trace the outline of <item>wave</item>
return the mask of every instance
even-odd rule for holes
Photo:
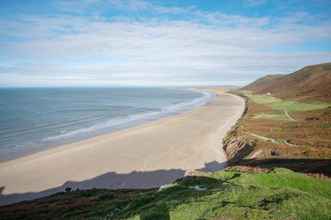
[[[54,136],[47,137],[42,140],[44,142],[51,142],[63,140],[67,140],[73,138],[91,137],[99,133],[107,132],[118,129],[125,128],[147,121],[158,119],[162,117],[171,115],[190,110],[195,107],[201,106],[207,104],[215,95],[211,93],[203,91],[191,90],[202,94],[202,96],[194,99],[192,101],[186,102],[177,103],[173,105],[167,106],[158,111],[153,111],[142,113],[130,115],[123,117],[119,117],[108,120],[102,123],[99,123],[89,127],[67,132]]]

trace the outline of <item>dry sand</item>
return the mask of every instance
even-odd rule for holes
[[[35,198],[62,190],[64,186],[75,186],[83,188],[96,187],[126,188],[135,187],[147,187],[158,186],[184,175],[186,171],[197,169],[217,169],[223,166],[226,161],[226,157],[222,149],[222,140],[227,131],[232,127],[241,115],[244,109],[244,102],[242,98],[213,89],[218,95],[207,105],[198,107],[191,111],[164,118],[138,126],[112,133],[99,136],[71,144],[65,145],[0,164],[0,187],[2,187],[2,194],[0,198],[0,203],[4,204],[25,199]],[[45,192],[42,194],[26,192]],[[68,183],[67,181],[75,181],[76,185],[72,182]]]

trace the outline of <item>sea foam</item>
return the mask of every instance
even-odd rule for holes
[[[130,127],[141,123],[158,119],[162,117],[168,116],[176,114],[190,110],[196,107],[202,106],[210,102],[215,95],[213,93],[202,91],[196,90],[192,90],[203,95],[188,102],[183,102],[168,106],[163,107],[160,111],[154,111],[136,114],[110,119],[104,122],[96,124],[92,126],[71,131],[64,131],[58,135],[44,138],[42,141],[46,142],[50,142],[72,138],[72,137],[81,138],[85,136],[92,136],[99,133],[103,133]]]

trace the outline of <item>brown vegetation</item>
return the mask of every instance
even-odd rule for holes
[[[285,167],[297,171],[314,174],[331,176],[331,107],[311,111],[300,109],[292,110],[289,114],[284,103],[294,105],[298,103],[305,102],[315,103],[322,101],[330,103],[331,99],[331,63],[326,63],[317,65],[305,67],[291,74],[285,75],[269,75],[259,79],[245,87],[235,93],[246,98],[247,108],[246,114],[242,118],[224,141],[224,148],[230,160],[230,164],[245,167],[258,167],[262,168]],[[275,103],[272,103],[272,97],[282,98]],[[281,104],[278,106],[284,106],[283,110],[275,108],[276,104]],[[287,102],[287,100],[295,100],[300,102]],[[262,99],[266,99],[265,103]],[[258,96],[253,94],[263,95]]]
[[[229,134],[225,140],[224,148],[230,160],[230,164],[247,166],[268,168],[275,167],[285,167],[297,171],[301,171],[307,173],[320,173],[331,177],[331,107],[319,110],[299,112],[291,112],[291,117],[295,118],[295,121],[289,120],[278,120],[266,118],[256,118],[255,116],[262,113],[267,114],[271,114],[275,111],[267,105],[254,103],[251,99],[247,99],[247,109],[246,113],[233,130]]]
[[[253,91],[254,93],[263,94],[270,93],[274,96],[281,98],[301,100],[312,100],[331,101],[331,63],[326,63],[324,64],[314,65],[305,67],[291,74],[285,75],[269,75],[265,77],[261,78],[245,87],[242,89]]]

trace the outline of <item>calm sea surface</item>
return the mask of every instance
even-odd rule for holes
[[[188,110],[195,106],[203,105],[210,100],[211,94],[198,92],[186,89],[150,88],[2,88],[0,91],[0,160],[4,160],[13,159],[27,154],[45,149],[49,147],[72,142],[94,136],[100,134],[128,127],[164,116],[174,114],[178,112]]]

